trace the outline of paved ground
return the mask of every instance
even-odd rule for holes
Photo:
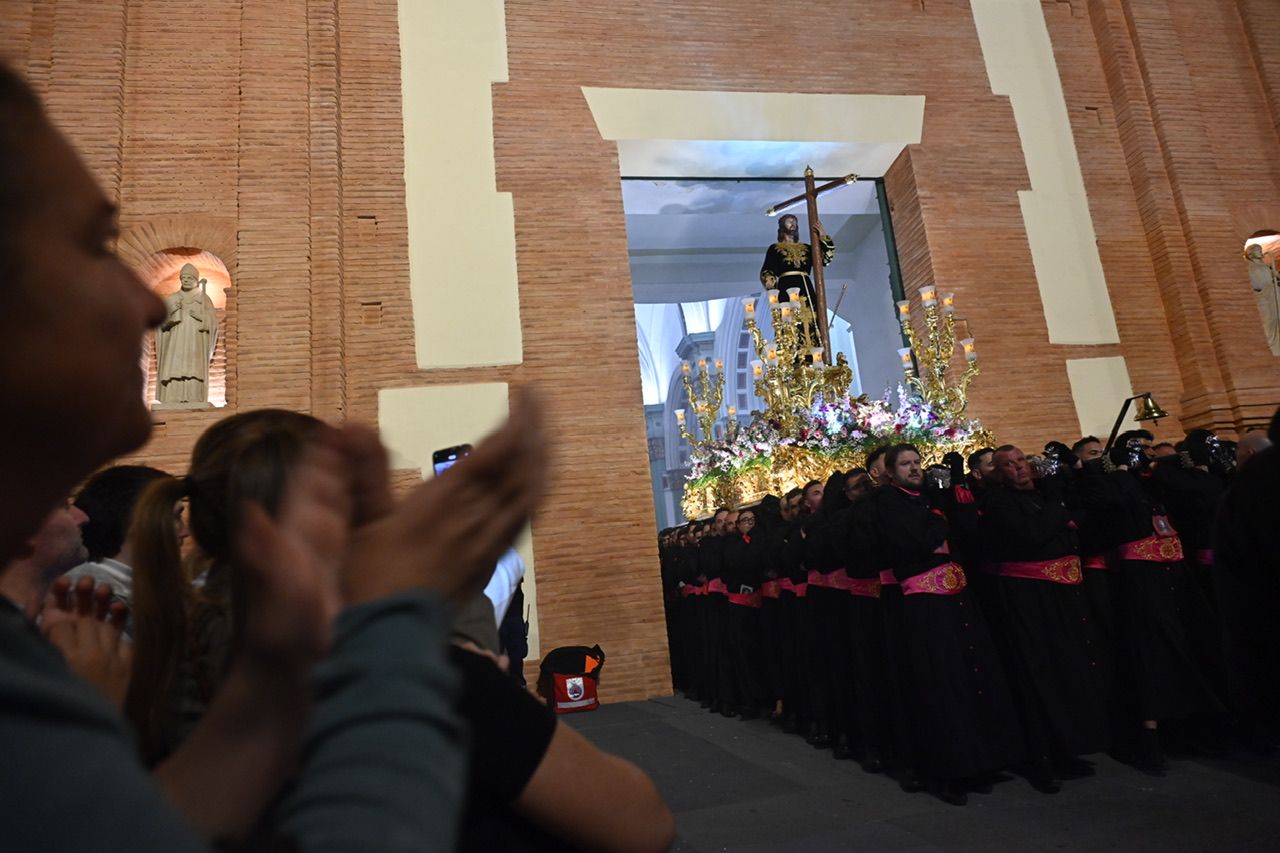
[[[1153,779],[1099,755],[1094,777],[1067,782],[1059,795],[1047,796],[1034,792],[1022,778],[1010,776],[988,795],[972,795],[966,808],[952,807],[927,794],[906,794],[884,776],[866,774],[853,762],[835,760],[763,721],[744,722],[711,714],[679,696],[639,703],[616,704],[564,718],[597,744],[638,764],[652,775],[678,817],[677,851],[816,851],[861,850],[963,851],[1000,850],[1005,853],[1042,850],[1135,851],[1280,851],[1280,758],[1260,758],[1243,754],[1220,760],[1174,759],[1167,778]]]

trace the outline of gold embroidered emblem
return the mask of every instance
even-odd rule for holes
[[[808,262],[809,248],[807,244],[799,243],[783,243],[779,242],[774,244],[774,248],[781,254],[782,254],[790,266],[798,269],[807,266]]]

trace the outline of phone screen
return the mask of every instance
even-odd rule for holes
[[[472,446],[468,444],[463,444],[438,450],[433,453],[433,469],[436,477],[463,458],[470,453]]]

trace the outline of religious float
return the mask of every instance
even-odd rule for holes
[[[767,289],[766,305],[774,334],[770,341],[757,324],[757,296],[743,298],[746,323],[757,357],[751,364],[756,393],[765,405],[743,426],[730,405],[727,431],[715,432],[723,398],[724,376],[722,365],[704,360],[682,363],[682,383],[689,408],[675,411],[680,434],[691,445],[691,468],[684,485],[683,512],[690,519],[707,516],[720,506],[736,507],[755,503],[768,494],[780,495],[811,480],[824,480],[834,472],[864,465],[868,453],[877,446],[907,442],[920,448],[925,465],[936,464],[949,452],[969,453],[995,441],[977,420],[964,418],[969,383],[980,370],[973,338],[956,339],[955,294],[938,292],[932,284],[919,289],[924,335],[917,333],[909,300],[897,302],[898,319],[908,346],[898,351],[906,379],[893,396],[873,400],[849,393],[854,375],[842,352],[830,363],[820,252],[813,268],[818,305],[812,305],[800,287]],[[810,222],[817,222],[812,200],[827,187],[812,187],[812,171],[806,171],[808,193],[770,209],[772,215],[796,200],[810,200]],[[814,229],[814,245],[823,237]]]

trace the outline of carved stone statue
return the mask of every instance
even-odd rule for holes
[[[1267,256],[1260,245],[1254,244],[1246,248],[1245,256],[1249,263],[1250,279],[1268,343],[1272,354],[1280,357],[1280,276],[1277,272],[1274,257]]]
[[[217,341],[218,323],[215,306],[206,291],[207,281],[200,278],[195,266],[189,263],[180,269],[180,290],[166,298],[166,317],[156,332],[157,368],[157,400],[163,404],[198,404],[207,402],[209,369]]]

